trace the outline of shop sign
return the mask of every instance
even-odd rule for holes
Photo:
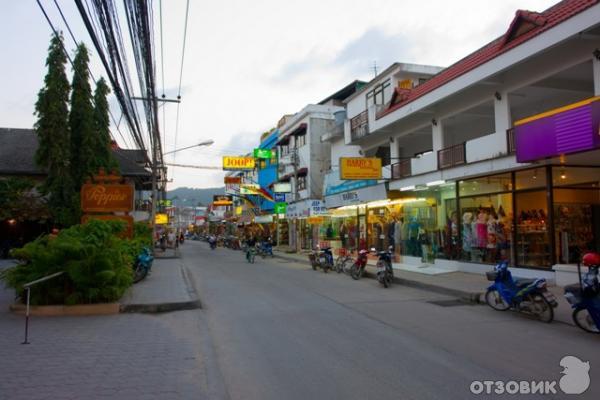
[[[169,216],[167,214],[161,213],[159,213],[155,215],[155,224],[158,225],[163,225],[168,224],[169,220]]]
[[[342,202],[346,204],[347,203],[351,204],[352,203],[356,203],[360,202],[358,192],[352,191],[354,192],[349,192],[343,193],[340,195],[342,199]]]
[[[124,237],[131,238],[133,237],[133,231],[134,221],[132,216],[126,215],[96,215],[86,214],[82,216],[82,223],[84,224],[93,219],[105,221],[110,220],[115,220],[124,221],[126,225],[126,229],[123,235]]]
[[[171,207],[172,205],[172,200],[167,199],[165,200],[159,200],[158,203],[159,206]]]
[[[273,192],[276,193],[291,193],[291,183],[287,182],[283,182],[279,183],[275,183],[273,186]]]
[[[133,210],[134,202],[134,189],[133,185],[121,184],[84,184],[81,189],[81,209],[85,212],[128,212]]]
[[[274,212],[277,214],[286,214],[287,208],[287,203],[281,202],[277,202],[279,203],[275,203],[274,208]]]
[[[328,208],[335,208],[343,206],[352,205],[387,199],[387,192],[385,188],[385,184],[382,183],[377,185],[337,194],[328,196],[326,198],[326,204]]]
[[[307,220],[308,223],[314,225],[319,225],[323,223],[324,221],[324,217],[322,216],[315,216],[311,217],[308,217]]]
[[[256,184],[242,184],[240,187],[240,194],[247,195],[253,195],[257,194],[260,190],[260,185]]]
[[[259,215],[254,218],[254,222],[257,223],[272,223],[273,221],[273,215]]]
[[[236,207],[235,208],[235,215],[242,215],[243,211],[243,207],[242,206],[238,206]]]
[[[311,216],[316,215],[322,215],[327,214],[327,209],[324,202],[320,200],[313,200],[311,201],[310,210],[310,214]]]
[[[325,195],[330,196],[339,193],[350,191],[355,191],[358,189],[365,187],[373,186],[377,184],[377,180],[341,180],[339,170],[335,170],[325,176]]]
[[[347,180],[382,179],[382,162],[380,158],[349,157],[342,157],[339,159],[340,171],[340,179]]]
[[[224,177],[224,184],[227,185],[240,185],[242,181],[242,177],[240,176],[228,176]]]
[[[272,150],[268,149],[255,148],[253,153],[255,158],[262,159],[271,159],[273,158],[273,154]]]
[[[283,193],[274,193],[274,195],[273,197],[275,202],[286,202],[286,195]]]
[[[255,167],[255,158],[246,156],[223,156],[223,170],[253,170]]]
[[[213,205],[216,206],[226,206],[231,205],[233,204],[232,197],[231,195],[214,195],[213,198]]]

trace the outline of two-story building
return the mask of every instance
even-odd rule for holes
[[[388,92],[383,91],[383,103],[371,108],[357,109],[350,99],[345,134],[346,144],[360,147],[364,155],[386,156],[388,149],[391,167],[389,188],[398,203],[385,205],[382,212],[374,210],[373,219],[385,229],[391,223],[402,225],[393,239],[399,244],[403,263],[416,266],[433,265],[437,268],[481,272],[500,259],[509,259],[512,265],[537,271],[520,270],[520,275],[535,274],[554,278],[553,268],[559,274],[570,271],[583,250],[600,249],[600,116],[600,2],[595,0],[565,0],[542,12],[518,10],[505,34],[452,65],[418,82],[391,81]]]

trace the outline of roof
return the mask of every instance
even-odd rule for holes
[[[334,93],[318,103],[318,104],[322,105],[333,99],[333,100],[337,100],[342,101],[350,96],[367,84],[366,82],[359,80],[355,80],[343,88]]]
[[[510,50],[515,48],[529,40],[597,4],[600,0],[563,0],[541,13],[522,10],[518,10],[506,33],[437,74],[427,81],[411,90],[407,96],[398,96],[399,102],[393,103],[378,116],[378,118],[390,113],[436,89]]]
[[[33,129],[0,128],[0,175],[46,175],[45,169],[37,166],[35,162],[35,156],[38,146],[38,137]],[[126,149],[114,149],[113,154],[120,167],[121,175],[125,177],[149,177],[152,173],[144,167],[146,158],[144,150]]]

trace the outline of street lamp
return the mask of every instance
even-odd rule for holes
[[[211,139],[204,141],[194,145],[178,149],[163,153],[163,155],[171,154],[177,152],[195,147],[208,146],[212,145],[215,142]]]

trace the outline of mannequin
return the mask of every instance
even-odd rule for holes
[[[473,216],[471,212],[467,212],[463,214],[462,238],[462,246],[464,252],[470,254],[472,247],[473,235],[472,228],[472,224]]]
[[[404,219],[403,217],[399,217],[401,218],[395,223],[394,230],[394,242],[396,253],[399,254],[401,253],[402,234],[403,231]]]

